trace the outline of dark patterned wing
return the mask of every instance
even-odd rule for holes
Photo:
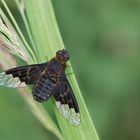
[[[65,119],[67,119],[72,125],[77,126],[80,124],[80,116],[78,104],[75,97],[72,89],[70,84],[67,79],[65,75],[63,75],[59,83],[58,84],[56,91],[54,94],[54,97],[56,101],[56,104],[59,110]]]
[[[24,86],[35,84],[36,81],[41,72],[46,68],[44,67],[48,64],[46,63],[41,63],[43,64],[38,64],[23,66],[10,69],[4,72],[0,73],[0,85],[10,87],[16,88],[17,87],[26,87]]]

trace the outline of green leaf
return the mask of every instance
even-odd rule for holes
[[[56,21],[51,1],[49,0],[25,0],[25,8],[33,36],[33,38],[35,41],[37,47],[37,51],[36,53],[38,58],[40,62],[45,61],[46,61],[46,57],[51,58],[55,55],[56,51],[61,49],[65,47],[64,46],[62,40]],[[63,118],[54,105],[54,109],[56,113],[56,116],[58,120],[58,123],[60,127],[64,137],[67,140],[72,140],[70,139],[77,140],[86,140],[84,139],[93,140],[97,140],[99,139],[92,121],[88,111],[85,104],[81,93],[76,80],[71,66],[69,62],[68,64],[70,67],[69,66],[68,72],[72,73],[72,74],[67,76],[71,84],[79,104],[80,108],[81,120],[81,124],[77,127],[75,127],[70,124]]]

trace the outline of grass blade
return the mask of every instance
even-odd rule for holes
[[[21,31],[17,23],[12,14],[5,1],[3,0],[1,0],[1,1],[5,8],[7,12],[13,23],[21,38],[24,44],[30,53],[34,61],[34,63],[38,63],[37,62],[36,58],[32,50],[28,44]]]
[[[4,44],[5,42],[5,47],[4,45],[5,49],[6,49],[11,53],[16,55],[22,59],[26,62],[28,63],[32,63],[33,62],[32,59],[29,54],[27,50],[24,46],[22,42],[19,37],[14,28],[9,21],[5,15],[1,8],[0,9],[0,39]]]
[[[45,57],[46,55],[50,58],[54,56],[55,52],[60,49],[64,48],[64,47],[59,31],[54,14],[53,8],[50,0],[25,0],[25,7],[27,14],[29,22],[33,35],[35,41],[38,48],[38,57],[40,61],[45,61]],[[79,127],[74,127],[68,123],[65,119],[63,119],[59,112],[57,110],[55,106],[54,106],[59,125],[63,134],[64,138],[67,140],[71,140],[71,138],[74,140],[86,140],[84,139],[93,140],[99,140],[98,136],[88,111],[86,107],[79,88],[75,78],[74,74],[72,74],[68,76],[68,78],[71,84],[75,94],[78,100],[79,106],[80,104],[81,116],[81,123]],[[72,67],[70,67],[68,71],[73,73]],[[35,33],[37,32],[38,34]]]
[[[19,1],[21,0],[15,0],[17,6],[22,18],[27,31],[30,41],[35,52],[37,52],[35,43],[32,36],[29,26],[25,13],[24,1],[23,0]]]

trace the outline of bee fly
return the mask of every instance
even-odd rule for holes
[[[38,102],[42,102],[47,101],[52,96],[55,100],[56,105],[63,116],[63,117],[69,121],[72,125],[77,126],[80,124],[80,119],[79,108],[77,102],[70,84],[67,79],[66,75],[65,74],[65,70],[67,66],[66,63],[69,59],[69,55],[67,51],[63,49],[56,52],[56,56],[49,61],[45,63],[39,64],[30,65],[18,67],[7,70],[4,72],[0,73],[0,85],[10,87],[16,88],[20,87],[24,87],[28,85],[33,85],[33,90],[32,92],[34,100]]]

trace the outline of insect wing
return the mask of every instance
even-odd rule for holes
[[[11,69],[8,70],[4,72],[0,73],[0,85],[10,87],[16,88],[17,87],[24,87],[28,85],[35,84],[36,81],[41,72],[43,71],[46,65],[46,63],[42,63],[44,64],[40,64],[30,65],[18,67]]]
[[[59,110],[65,119],[67,119],[72,125],[77,126],[80,124],[80,117],[79,108],[75,97],[72,89],[71,86],[68,81],[65,75],[63,75],[63,76],[59,83],[58,84],[56,91],[54,95],[55,101],[56,99],[56,104]]]

